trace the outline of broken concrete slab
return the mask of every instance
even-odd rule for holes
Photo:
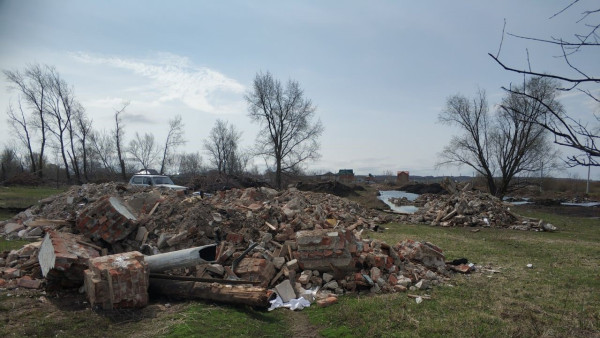
[[[296,299],[297,297],[296,293],[289,279],[287,279],[275,286],[275,289],[277,293],[282,299],[284,303],[288,302],[292,299]]]
[[[7,223],[4,227],[4,233],[8,235],[9,234],[22,230],[26,227],[22,224],[18,223]]]

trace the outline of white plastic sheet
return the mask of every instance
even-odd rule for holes
[[[310,302],[304,298],[303,297],[295,298],[297,299],[292,299],[288,302],[284,303],[280,296],[279,295],[274,299],[270,301],[271,305],[267,311],[271,311],[280,307],[283,307],[288,308],[291,310],[301,310],[306,307],[310,307]]]

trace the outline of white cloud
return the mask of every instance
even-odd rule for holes
[[[142,83],[135,87],[138,98],[134,98],[130,101],[142,100],[148,105],[154,106],[171,101],[179,101],[193,109],[213,114],[225,114],[239,112],[240,107],[243,107],[243,94],[246,88],[237,81],[219,72],[206,67],[195,66],[188,58],[168,53],[160,53],[151,59],[137,59],[112,56],[105,57],[92,55],[84,52],[70,53],[76,61],[88,64],[106,66],[125,70],[148,80],[148,83]],[[122,99],[108,98],[100,100],[94,103],[101,105],[112,104]]]

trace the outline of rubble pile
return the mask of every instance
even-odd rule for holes
[[[301,298],[324,306],[335,302],[337,296],[349,292],[399,292],[411,289],[425,289],[443,282],[455,268],[446,265],[442,251],[431,243],[407,241],[393,245],[363,237],[366,231],[376,231],[381,224],[397,220],[401,216],[364,209],[358,204],[332,195],[302,191],[292,188],[281,192],[265,187],[222,191],[208,198],[166,190],[110,184],[87,184],[48,199],[0,224],[6,238],[44,239],[17,250],[2,253],[0,260],[0,287],[82,287],[91,303],[99,305],[106,309],[145,306],[148,300],[148,290],[182,298],[198,298],[261,306],[267,306],[273,292],[285,301]]]
[[[467,185],[460,189],[455,185],[445,181],[444,188],[451,193],[446,195],[432,194],[422,194],[412,204],[420,208],[413,214],[403,216],[402,220],[406,222],[447,227],[451,226],[460,227],[486,227],[505,228],[519,230],[546,231],[555,231],[556,227],[542,220],[520,216],[510,211],[510,205],[489,194],[473,190]],[[407,201],[396,201],[402,203]]]

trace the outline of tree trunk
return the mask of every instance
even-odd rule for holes
[[[266,288],[251,286],[232,285],[213,283],[186,281],[177,281],[164,279],[150,278],[149,294],[155,294],[169,296],[180,299],[199,299],[232,304],[247,305],[265,308],[269,306],[269,300]]]
[[[41,133],[42,138],[41,141],[40,148],[39,159],[37,167],[38,172],[38,176],[41,180],[43,177],[43,172],[44,166],[43,159],[45,147],[46,139],[45,122],[43,118],[43,113],[40,113]]]
[[[164,174],[165,168],[165,164],[167,155],[168,147],[166,144],[163,153],[163,155],[161,163],[160,174]]]
[[[79,164],[75,150],[75,145],[73,132],[73,128],[71,120],[71,117],[69,117],[68,125],[69,137],[70,146],[72,155],[70,155],[73,169],[76,177],[77,181],[78,184],[82,184],[81,175],[79,168]]]
[[[88,160],[87,155],[88,157],[86,146],[86,137],[84,136],[82,140],[82,145],[83,165],[84,177],[86,182],[89,182],[88,169]]]
[[[69,165],[65,154],[64,143],[63,139],[62,138],[63,136],[61,132],[60,139],[60,143],[61,153],[64,165],[65,165],[65,170],[66,174],[67,182],[71,183],[71,178],[69,170]]]
[[[495,197],[497,190],[496,186],[493,176],[489,175],[486,177],[489,193]]]
[[[281,189],[282,187],[282,179],[281,170],[282,172],[281,163],[281,158],[277,158],[276,161],[276,173],[275,182],[277,189]]]

